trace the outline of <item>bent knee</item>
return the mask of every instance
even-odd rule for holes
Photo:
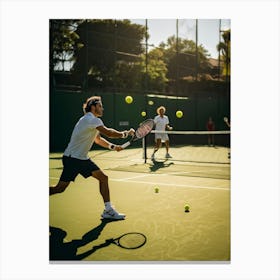
[[[103,174],[100,179],[100,181],[104,182],[108,182],[108,176],[105,174]]]
[[[101,182],[108,182],[108,176],[101,171],[99,170],[94,172],[93,171],[92,176]]]

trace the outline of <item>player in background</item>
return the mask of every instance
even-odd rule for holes
[[[169,125],[169,119],[167,115],[165,115],[166,109],[164,106],[160,106],[157,110],[157,114],[159,114],[154,118],[155,126],[155,130],[162,131],[170,130],[174,129]],[[168,134],[163,132],[164,133],[155,133],[155,144],[153,153],[151,157],[153,161],[155,157],[155,153],[158,151],[162,144],[162,142],[165,143],[166,153],[165,157],[167,158],[171,158],[171,156],[169,153],[170,144]]]
[[[212,117],[209,117],[209,118],[206,124],[206,127],[208,131],[214,131],[215,129],[215,125],[212,119]],[[208,144],[209,148],[212,144],[213,148],[215,146],[214,141],[214,134],[208,134]]]
[[[228,127],[229,129],[231,127],[227,117],[224,117],[224,121]],[[230,152],[229,151],[228,156],[229,160],[231,156]]]
[[[108,182],[108,178],[98,166],[89,158],[88,153],[94,143],[114,151],[121,151],[122,147],[109,142],[100,135],[100,133],[110,138],[126,138],[129,136],[134,135],[135,131],[132,128],[128,131],[118,131],[112,128],[108,128],[105,126],[100,118],[103,114],[103,104],[100,96],[91,96],[83,106],[84,114],[76,124],[72,133],[70,141],[64,152],[62,160],[63,162],[63,170],[61,176],[57,185],[49,188],[49,194],[51,195],[64,192],[70,183],[70,182],[75,180],[76,176],[80,173],[84,178],[93,177],[99,181],[99,189],[105,205],[105,208],[101,216],[103,219],[113,219],[117,220],[125,218],[125,215],[117,212],[111,204],[109,187]]]

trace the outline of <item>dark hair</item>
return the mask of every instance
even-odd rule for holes
[[[101,102],[101,97],[99,96],[94,96],[89,98],[88,98],[86,102],[86,103],[83,104],[83,107],[84,113],[90,112],[91,110],[91,106],[97,106],[95,105]]]

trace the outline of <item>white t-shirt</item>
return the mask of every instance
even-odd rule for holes
[[[161,131],[165,131],[166,129],[166,125],[170,124],[169,123],[169,119],[168,116],[165,115],[164,114],[162,118],[160,115],[158,115],[154,118],[155,126],[155,130]],[[168,135],[167,133],[156,133],[155,135],[155,139],[161,139],[163,141],[169,140]]]
[[[103,121],[99,118],[94,116],[92,113],[89,112],[79,119],[73,130],[70,141],[64,153],[65,156],[70,156],[78,159],[85,160],[89,158],[88,153],[91,148],[93,144],[95,139],[99,132],[95,127],[104,126]]]

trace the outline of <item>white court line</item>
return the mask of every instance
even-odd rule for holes
[[[112,179],[115,181],[120,181],[134,179],[148,176],[161,175],[167,175],[165,174],[143,174],[141,175],[134,176],[132,177],[128,177],[120,179]],[[48,177],[51,179],[58,179],[60,178],[54,177]],[[111,180],[110,178],[109,180]]]
[[[118,181],[129,180],[139,178],[150,176],[153,175],[151,176],[156,175],[160,175],[158,174],[142,174],[144,175],[139,175],[131,177],[124,178],[120,179],[113,179],[114,181]],[[110,178],[109,180],[111,180]]]
[[[168,175],[181,174],[185,174],[198,173],[202,173],[205,171],[203,170],[200,170],[196,171],[182,171],[166,173],[162,174],[163,175]],[[211,170],[214,171],[221,171],[221,169],[217,170]],[[211,173],[210,171],[209,173]]]
[[[179,184],[169,183],[165,183],[159,182],[158,185],[181,187],[190,188],[204,189],[217,190],[221,190],[228,191],[231,189],[227,188],[211,187],[206,187],[193,185]],[[122,179],[108,179],[111,181],[123,182],[130,183],[139,183],[144,184],[155,185],[155,183],[148,182],[144,181],[138,181]]]
[[[180,187],[191,188],[202,189],[219,190],[230,191],[230,188],[209,187],[208,187],[193,185],[180,184],[168,183],[163,183],[161,182],[157,184],[159,185]],[[143,181],[131,180],[129,178],[126,178],[122,179],[109,179],[109,181],[121,182],[130,183],[139,183],[143,184],[154,185],[155,183]],[[133,178],[149,176],[150,175],[144,175],[142,176],[137,176]],[[60,178],[54,177],[48,177],[51,179],[58,179]]]
[[[132,179],[145,177],[150,176],[166,176],[180,174],[186,174],[199,173],[203,171],[183,171],[181,172],[175,172],[165,173],[149,174],[141,175],[130,177],[128,177],[120,179],[113,179],[116,181],[130,180]],[[219,171],[221,170],[216,170]],[[226,178],[225,180],[227,180]]]

